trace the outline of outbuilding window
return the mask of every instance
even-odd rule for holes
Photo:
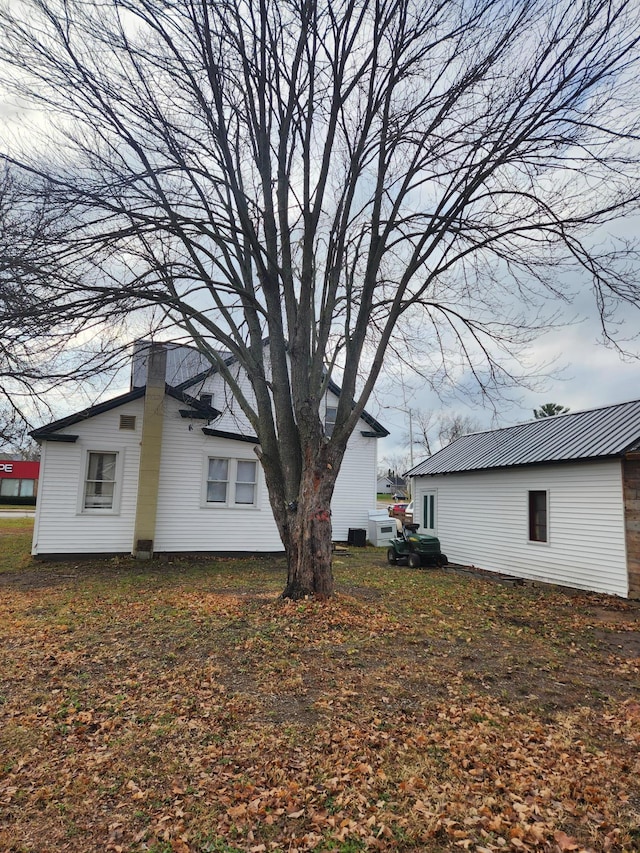
[[[530,490],[528,494],[529,530],[529,540],[537,542],[548,542],[548,492],[545,490]]]

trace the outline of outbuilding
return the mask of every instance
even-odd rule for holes
[[[437,534],[450,561],[521,578],[640,599],[640,400],[552,417],[509,427],[463,436],[407,472],[413,483],[414,518],[426,532]]]

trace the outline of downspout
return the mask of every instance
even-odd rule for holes
[[[149,559],[153,557],[162,449],[163,417],[165,389],[167,352],[162,344],[152,344],[149,349],[147,364],[147,376],[145,390],[136,510],[132,554],[139,559]]]

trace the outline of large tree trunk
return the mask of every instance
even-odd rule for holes
[[[312,595],[319,599],[329,598],[334,592],[334,582],[332,570],[332,545],[331,502],[336,476],[332,467],[324,458],[324,454],[320,454],[311,465],[304,467],[297,502],[287,508],[287,519],[284,543],[287,554],[288,568],[287,584],[283,593],[284,598],[298,599]]]

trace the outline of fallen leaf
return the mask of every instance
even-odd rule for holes
[[[556,842],[560,851],[570,851],[579,849],[579,844],[577,844],[575,838],[568,835],[559,829],[554,832],[554,839]]]

